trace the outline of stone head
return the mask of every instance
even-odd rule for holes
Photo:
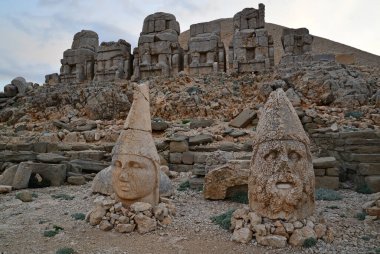
[[[309,139],[304,131],[295,111],[282,89],[278,89],[271,94],[263,109],[257,129],[257,133],[254,143],[249,182],[249,201],[251,209],[256,211],[263,216],[273,219],[285,219],[287,220],[304,218],[312,214],[314,210],[314,174],[309,146]]]

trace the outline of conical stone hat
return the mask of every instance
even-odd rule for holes
[[[158,163],[160,161],[152,135],[149,99],[149,83],[145,83],[138,86],[134,94],[134,99],[130,110],[124,125],[124,129],[121,133],[112,151],[112,155],[119,154],[130,154],[142,156],[149,158]]]
[[[253,142],[253,146],[256,146],[264,142],[279,140],[295,140],[303,143],[308,146],[310,143],[309,139],[305,132],[297,114],[291,103],[284,92],[281,88],[271,93],[261,112],[261,115],[257,126],[256,137]]]

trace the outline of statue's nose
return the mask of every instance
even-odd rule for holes
[[[129,178],[128,172],[124,170],[121,172],[121,173],[119,178],[124,181],[127,181]]]

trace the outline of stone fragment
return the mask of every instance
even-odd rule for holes
[[[326,232],[325,236],[322,237],[323,240],[327,243],[332,243],[334,240],[334,232],[332,228],[330,227],[328,227]]]
[[[98,225],[102,220],[102,219],[106,214],[106,210],[105,208],[101,206],[98,206],[90,213],[89,218],[89,223],[93,226]]]
[[[25,78],[21,77],[18,77],[14,78],[11,82],[11,84],[17,87],[18,92],[20,95],[24,95],[26,91],[28,86],[26,81]]]
[[[271,93],[261,112],[253,145],[253,153],[248,182],[248,192],[250,208],[261,216],[272,219],[295,220],[305,218],[313,214],[315,208],[314,193],[315,179],[310,150],[310,141],[304,130],[297,114],[283,90],[280,88]]]
[[[138,213],[134,218],[135,221],[137,225],[137,230],[140,234],[144,234],[152,231],[156,229],[157,225],[157,223],[155,219],[150,218],[146,216],[141,213]]]
[[[2,185],[6,185],[11,186],[13,184],[13,180],[17,171],[18,167],[18,165],[14,165],[12,166],[7,168],[0,176],[0,184]]]
[[[138,202],[131,204],[130,209],[136,213],[147,211],[150,211],[152,209],[152,205],[148,203],[142,202]]]
[[[158,118],[154,118],[151,123],[152,129],[152,131],[164,131],[169,127],[168,123],[163,120],[164,119]]]
[[[253,110],[249,109],[245,109],[229,123],[229,127],[230,126],[238,128],[243,128],[247,126],[256,116],[256,112]]]
[[[317,236],[313,229],[307,226],[303,227],[304,228],[294,230],[293,234],[290,236],[289,240],[289,244],[293,246],[302,246],[304,242],[307,238],[312,238],[317,239]]]
[[[12,191],[12,186],[6,185],[0,185],[0,194],[8,193]]]
[[[66,180],[67,169],[65,164],[53,164],[39,163],[27,162],[23,162],[18,166],[26,170],[30,170],[33,173],[39,174],[43,178],[49,181],[50,181],[51,186],[58,186],[63,185]]]
[[[182,155],[182,159],[181,157],[183,163],[188,165],[192,165],[194,162],[194,156],[193,152],[187,151],[188,152],[184,152]]]
[[[248,169],[249,165],[245,165],[244,161],[234,160],[233,161],[229,161],[226,165],[218,167],[210,171],[206,174],[204,182],[205,182],[203,195],[207,199],[225,199],[227,194],[227,190],[234,187],[239,186],[246,185],[248,182],[249,172],[250,170]]]
[[[160,197],[169,197],[173,195],[173,187],[172,182],[168,176],[161,170],[160,171],[160,178],[159,193]]]
[[[380,175],[375,175],[371,176],[367,176],[365,177],[365,181],[370,189],[374,192],[380,192]]]
[[[315,179],[315,184],[316,188],[333,189],[335,190],[339,188],[339,177],[327,176],[322,176],[324,177],[318,176],[316,176]]]
[[[170,143],[170,147],[169,149],[171,153],[180,153],[185,152],[189,150],[188,143],[185,141],[171,141]]]
[[[262,222],[262,217],[257,214],[254,212],[250,212],[248,213],[248,217],[250,224],[250,225],[255,226],[253,225],[261,224]]]
[[[314,228],[316,235],[317,239],[319,239],[323,237],[324,236],[325,236],[327,229],[326,225],[322,224],[317,224]]]
[[[283,236],[277,235],[269,235],[267,236],[257,236],[256,238],[258,243],[265,246],[269,246],[277,248],[282,248],[286,247],[287,242],[287,238]]]
[[[82,185],[86,183],[86,179],[82,176],[71,176],[67,178],[67,182],[70,184],[75,185]]]
[[[33,200],[32,195],[32,193],[31,192],[27,190],[22,190],[24,191],[21,191],[16,194],[16,198],[22,201],[23,202],[31,202]]]
[[[199,135],[193,136],[189,138],[189,143],[191,146],[205,144],[213,142],[213,137],[211,135],[205,134],[201,134]]]
[[[241,228],[239,229],[235,229],[231,238],[231,240],[236,242],[243,243],[247,243],[251,241],[252,239],[252,231],[248,228]]]
[[[16,86],[12,84],[9,84],[4,86],[4,93],[6,97],[13,97],[17,95],[18,91],[17,87]]]
[[[285,227],[286,232],[290,234],[293,233],[294,229],[294,225],[291,223],[285,222],[287,223],[283,223],[284,229]]]
[[[256,237],[261,236],[265,236],[267,235],[267,231],[265,225],[263,224],[258,224],[253,226],[253,230],[256,234],[255,233]]]
[[[91,160],[73,159],[68,163],[74,167],[81,169],[83,172],[96,173],[109,166],[109,163],[102,162]]]
[[[102,220],[99,225],[99,228],[104,231],[108,231],[112,229],[113,227],[113,225],[107,220]]]
[[[28,187],[29,180],[32,172],[32,169],[26,166],[25,168],[25,163],[20,163],[15,174],[13,179],[12,186],[15,189],[24,189]]]
[[[67,161],[69,159],[66,157],[58,154],[50,153],[42,153],[37,155],[37,160],[44,163],[59,163],[63,161]]]
[[[135,230],[136,224],[118,224],[115,228],[116,231],[120,233],[129,233],[133,232],[134,228]]]
[[[321,158],[317,158],[312,161],[314,169],[315,168],[335,168],[333,167],[337,166],[337,162],[335,158],[336,157],[323,157]]]
[[[214,122],[214,120],[210,119],[192,119],[190,123],[190,129],[205,128],[211,126]]]

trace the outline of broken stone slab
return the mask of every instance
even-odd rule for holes
[[[86,179],[82,176],[70,176],[67,178],[67,182],[72,185],[82,185],[86,183]]]
[[[207,199],[214,199],[212,200],[224,199],[226,198],[228,189],[233,187],[247,185],[250,170],[249,168],[250,160],[231,160],[226,164],[222,166],[216,168],[208,172],[205,177],[204,182],[204,197]]]
[[[360,162],[367,163],[379,163],[380,161],[380,154],[351,154],[349,160],[350,161]]]
[[[194,136],[193,136],[189,138],[189,144],[193,146],[193,145],[197,145],[206,144],[213,142],[213,137],[211,135],[207,134],[202,134]]]
[[[0,194],[3,194],[8,193],[12,191],[12,186],[6,185],[0,185]]]
[[[58,154],[52,153],[42,153],[37,155],[37,160],[44,163],[59,163],[63,161],[67,161],[69,158],[66,157]]]
[[[29,180],[32,173],[32,172],[31,168],[27,167],[25,167],[25,162],[18,164],[17,170],[15,174],[13,179],[12,186],[15,189],[23,189],[28,187]]]
[[[33,152],[27,151],[0,151],[0,161],[9,162],[15,162],[32,161],[36,159],[37,154]]]
[[[74,130],[70,125],[65,123],[58,120],[54,120],[53,123],[53,125],[61,129],[65,129],[71,132]]]
[[[189,146],[187,142],[188,141],[182,140],[184,141],[171,141],[169,147],[170,152],[173,153],[180,153],[185,152],[189,150]]]
[[[211,126],[214,122],[214,120],[210,119],[192,119],[190,123],[190,129],[204,128],[207,127]]]
[[[13,180],[15,175],[17,171],[18,165],[13,165],[5,170],[0,177],[0,185],[10,185],[10,187],[13,183]]]
[[[69,164],[80,169],[84,172],[98,172],[106,168],[111,164],[109,163],[101,162],[92,160],[88,160],[76,159],[70,161]]]
[[[249,109],[245,109],[236,117],[229,123],[229,127],[230,126],[238,128],[243,128],[247,126],[256,116],[256,112],[253,110]]]
[[[28,172],[39,174],[42,178],[47,180],[50,181],[51,186],[59,186],[63,185],[66,179],[66,175],[67,171],[66,166],[65,164],[53,164],[39,163],[27,162],[24,162],[20,163],[19,168]],[[28,180],[29,182],[30,174],[29,176]]]
[[[312,160],[313,166],[315,168],[332,168],[337,166],[337,162],[335,158],[336,157],[320,157],[322,158],[317,158]]]
[[[358,164],[358,174],[361,175],[380,175],[380,163],[362,163]]]

